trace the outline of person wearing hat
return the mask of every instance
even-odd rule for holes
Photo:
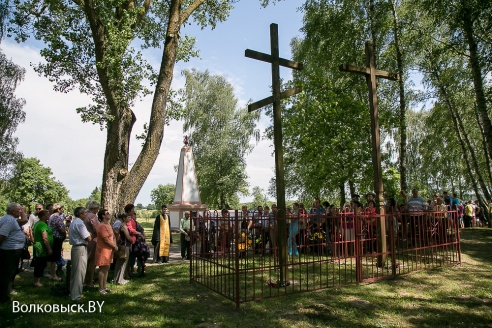
[[[48,221],[48,227],[52,230],[53,236],[53,242],[52,253],[48,260],[49,263],[50,275],[51,280],[60,281],[63,280],[56,275],[56,263],[62,255],[62,248],[63,242],[66,238],[67,235],[65,226],[64,221],[61,215],[64,209],[64,206],[56,202],[53,206],[53,213],[50,217]]]

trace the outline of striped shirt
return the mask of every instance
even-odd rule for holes
[[[0,245],[0,249],[5,250],[16,250],[23,249],[26,241],[26,238],[21,227],[19,225],[16,218],[11,215],[7,214],[0,219],[0,235],[6,237],[4,241]]]

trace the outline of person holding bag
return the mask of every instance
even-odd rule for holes
[[[114,238],[117,242],[118,250],[115,254],[115,264],[114,277],[113,282],[118,285],[123,285],[129,282],[126,276],[125,278],[125,273],[127,268],[129,255],[130,247],[132,243],[132,239],[128,231],[126,224],[130,218],[127,213],[120,213],[117,218],[112,227],[113,229]],[[124,246],[124,256],[121,256],[120,247]]]
[[[48,225],[53,233],[53,240],[52,253],[48,261],[50,264],[50,279],[57,281],[61,281],[63,280],[56,275],[56,263],[62,255],[62,250],[63,242],[66,238],[67,234],[65,225],[62,216],[64,210],[64,206],[56,202],[53,206],[53,213],[48,220]]]
[[[45,210],[41,210],[38,214],[39,221],[35,223],[33,231],[34,239],[33,247],[34,259],[33,258],[34,266],[34,279],[35,277],[34,286],[37,287],[42,287],[41,279],[46,268],[48,260],[52,254],[53,240],[53,234],[51,229],[48,225],[47,222],[50,216],[49,211]]]

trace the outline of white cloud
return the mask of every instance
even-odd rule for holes
[[[4,53],[16,63],[26,69],[26,77],[16,90],[17,96],[26,99],[26,122],[18,127],[16,134],[20,139],[19,149],[27,157],[38,157],[43,165],[51,168],[56,178],[61,181],[70,191],[70,196],[75,199],[87,197],[94,188],[101,185],[104,153],[106,140],[106,131],[102,131],[96,126],[82,122],[75,109],[91,102],[88,96],[73,92],[66,94],[54,92],[51,84],[48,79],[38,76],[30,66],[31,62],[36,63],[41,60],[39,50],[27,44],[16,44],[5,39],[1,44]],[[218,25],[215,31],[202,31],[198,29],[189,29],[185,32],[197,35],[198,47],[204,60],[193,59],[188,63],[178,63],[175,68],[172,87],[178,89],[184,86],[185,80],[181,73],[181,69],[195,67],[200,70],[209,69],[212,73],[223,72],[234,86],[236,95],[241,105],[245,105],[249,99],[256,101],[269,96],[271,83],[270,66],[244,57],[244,49],[248,48],[269,53],[268,25],[273,21],[278,22],[282,56],[290,57],[289,40],[298,32],[302,15],[296,12],[298,1],[285,1],[261,10],[256,2],[240,1],[227,22]],[[173,122],[166,127],[160,153],[151,172],[136,201],[147,205],[150,201],[150,191],[159,184],[176,183],[176,173],[173,167],[178,164],[180,150],[183,144],[182,122]],[[251,188],[257,185],[267,191],[269,181],[274,174],[274,159],[270,140],[262,140],[247,158],[247,171]],[[148,97],[134,106],[137,120],[132,133],[132,138],[143,132],[143,124],[149,120],[152,97]],[[134,162],[141,146],[141,141],[132,139],[129,162]],[[160,61],[162,49],[149,53],[151,63],[158,68]],[[271,124],[263,114],[257,127],[263,132],[266,126]],[[290,70],[281,70],[282,77],[286,80],[291,78]],[[253,15],[258,20],[251,27],[248,20]]]

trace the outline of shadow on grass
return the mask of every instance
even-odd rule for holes
[[[480,229],[462,230],[463,265],[403,275],[396,279],[307,293],[303,293],[242,304],[240,309],[236,309],[234,303],[196,283],[190,283],[188,262],[148,266],[146,277],[133,279],[130,284],[123,286],[108,286],[113,289],[111,294],[101,296],[96,290],[83,293],[87,301],[82,303],[86,308],[89,301],[104,301],[101,313],[12,313],[12,304],[0,305],[0,326],[5,327],[104,327],[299,327],[391,327],[395,326],[412,327],[453,327],[457,326],[488,327],[492,325],[492,264],[490,252],[492,241],[492,230]],[[22,304],[72,304],[68,299],[51,295],[49,282],[44,278],[45,288],[32,288],[32,272],[22,274],[16,281],[16,289],[20,292],[12,298]]]

